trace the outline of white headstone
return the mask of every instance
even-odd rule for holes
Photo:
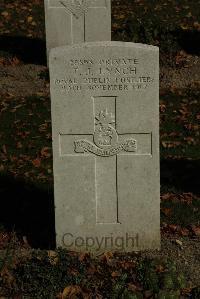
[[[54,174],[57,245],[73,250],[105,251],[109,250],[134,251],[159,248],[160,244],[159,144],[159,51],[157,47],[138,44],[115,42],[96,42],[52,49],[50,57],[50,67],[52,114]]]
[[[111,4],[110,0],[45,0],[45,17],[46,31],[47,53],[52,48],[66,45],[70,45],[76,43],[96,41],[111,41]]]

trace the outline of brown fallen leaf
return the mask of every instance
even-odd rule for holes
[[[34,166],[38,168],[38,166],[39,168],[41,164],[41,160],[38,158],[37,158],[32,161],[32,162]]]
[[[192,226],[192,231],[196,237],[197,236],[200,237],[200,226]]]
[[[93,274],[97,272],[97,271],[96,267],[93,265],[91,265],[87,270],[87,274],[90,275],[95,275]]]
[[[59,259],[58,260],[58,255],[55,251],[51,250],[49,250],[47,251],[50,262],[52,265],[56,265],[57,264]]]
[[[2,147],[2,152],[5,154],[7,154],[7,151],[5,143]]]
[[[89,257],[89,254],[87,253],[81,253],[79,256],[79,261],[83,262],[84,261]]]
[[[136,285],[132,283],[129,283],[128,286],[128,290],[135,292],[136,291],[143,291],[143,288],[140,286]]]
[[[105,262],[110,263],[113,257],[113,253],[111,252],[105,252],[102,257],[102,260],[107,261]]]
[[[118,277],[122,274],[119,273],[121,272],[115,271],[111,273],[111,276],[114,278]]]
[[[167,217],[171,215],[172,213],[172,209],[170,208],[161,208],[162,213]]]
[[[193,22],[195,23],[193,24],[196,30],[200,31],[200,23],[196,21],[197,22]]]
[[[189,193],[184,193],[179,195],[180,199],[180,201],[189,204],[187,205],[191,205],[193,201],[193,194],[188,192]]]
[[[4,11],[0,14],[4,17],[7,18],[9,14],[7,11]]]
[[[193,137],[189,136],[188,137],[184,137],[184,140],[190,145],[195,145],[196,143]]]
[[[73,286],[69,286],[65,288],[62,294],[62,299],[75,299],[76,297],[76,295],[80,295],[81,293],[81,289],[80,287],[76,285],[71,285]]]
[[[52,155],[49,153],[50,149],[49,147],[43,147],[41,151],[41,156],[45,158],[48,158]]]
[[[189,234],[189,230],[186,228],[181,228],[180,232],[182,236],[188,236]]]
[[[162,141],[161,143],[164,148],[174,148],[181,145],[181,142],[179,141]]]
[[[178,228],[178,226],[173,224],[169,224],[168,226],[169,228],[172,232],[176,232]]]
[[[18,144],[15,146],[19,149],[23,147],[21,142],[20,141],[16,143]]]
[[[11,65],[14,66],[19,65],[20,64],[20,60],[15,56],[15,58],[14,56],[10,62]]]
[[[7,283],[10,287],[11,289],[12,287],[12,286],[14,282],[14,279],[15,281],[13,274],[12,276],[10,269],[9,271],[6,265],[1,269],[0,276],[7,281]]]
[[[135,262],[133,261],[122,261],[120,267],[124,268],[126,270],[130,269],[135,268]]]
[[[165,272],[165,269],[162,265],[158,265],[156,268],[156,272],[160,273]]]
[[[32,16],[28,16],[27,18],[27,22],[30,23],[33,21],[33,17]]]
[[[166,105],[164,104],[160,104],[160,112],[165,112],[166,110]]]
[[[167,200],[171,198],[172,194],[170,193],[166,193],[162,195],[161,196],[162,201],[163,200]]]
[[[182,247],[183,244],[182,241],[181,241],[177,239],[176,238],[175,243],[181,247]]]

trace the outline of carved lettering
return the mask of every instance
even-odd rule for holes
[[[82,59],[78,58],[68,60],[65,62],[67,71],[71,70],[71,76],[68,78],[55,78],[55,86],[60,86],[63,91],[79,92],[85,90],[91,90],[93,91],[97,90],[102,91],[121,91],[119,92],[128,91],[139,91],[147,88],[153,83],[154,79],[149,73],[147,74],[140,72],[140,60],[136,57],[130,57],[122,58],[120,57],[115,59],[111,58],[95,60],[91,58],[86,58]]]

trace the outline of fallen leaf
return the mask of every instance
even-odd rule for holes
[[[16,112],[17,109],[23,106],[22,104],[15,106],[14,108],[9,111],[13,112],[11,113]]]
[[[102,259],[106,261],[108,263],[110,263],[113,257],[113,253],[111,252],[105,252],[102,257]]]
[[[182,236],[188,236],[189,234],[189,230],[186,228],[181,228],[180,232]]]
[[[73,286],[69,286],[65,288],[62,294],[62,299],[70,299],[75,298],[74,296],[82,294],[81,293],[81,289],[80,287],[76,285],[71,285]]]
[[[30,23],[33,21],[33,17],[32,16],[28,16],[27,18],[27,22]]]
[[[20,60],[16,57],[12,57],[14,58],[11,60],[11,65],[15,66],[20,64]]]
[[[179,26],[184,30],[188,30],[189,28],[190,27],[186,24],[183,24],[183,23]]]
[[[0,275],[3,279],[5,279],[10,287],[11,289],[14,281],[14,277],[5,265],[1,270]]]
[[[177,227],[178,229],[177,225],[169,224],[169,226],[168,226],[170,230],[174,232],[177,231]]]
[[[83,262],[84,261],[89,257],[89,254],[87,253],[81,253],[79,256],[79,261]]]
[[[171,196],[171,193],[166,193],[162,195],[161,196],[162,201],[163,200],[167,200],[171,198],[172,194]]]
[[[121,263],[121,267],[127,270],[128,269],[135,268],[135,263],[132,261],[128,262],[130,261],[124,261]]]
[[[193,24],[196,30],[200,31],[200,23],[196,22],[193,23],[195,24]]]
[[[24,237],[22,238],[25,246],[28,248],[30,248],[30,245],[29,244],[26,236],[22,236]]]
[[[160,104],[160,112],[165,112],[166,110],[166,105],[164,104]]]
[[[146,290],[144,293],[144,298],[148,299],[149,297],[149,299],[152,298],[153,294],[153,291],[151,290]]]
[[[119,273],[121,272],[115,271],[111,273],[111,276],[114,278],[118,277],[122,274]]]
[[[165,269],[162,265],[158,265],[156,268],[156,272],[160,273],[165,272]]]
[[[177,239],[176,238],[175,243],[181,247],[182,247],[183,244],[182,241],[181,241]]]
[[[171,215],[172,213],[172,209],[170,208],[161,208],[162,213],[167,217]]]
[[[40,167],[41,163],[41,160],[38,158],[37,158],[32,161],[32,162],[35,167]]]
[[[57,264],[59,259],[58,260],[58,255],[55,251],[51,250],[49,250],[47,251],[50,262],[52,265],[56,265]]]
[[[196,235],[194,236],[198,236],[199,238],[200,234],[200,226],[192,226],[192,232]]]
[[[134,285],[136,284],[129,283],[128,286],[128,290],[135,292],[136,291],[143,291],[143,288],[140,286]]]
[[[20,141],[16,143],[18,144],[15,146],[19,149],[23,147],[21,142]]]
[[[49,152],[50,148],[48,147],[43,147],[41,151],[41,156],[45,158],[49,158],[51,155]]]
[[[6,11],[5,11],[0,14],[6,18],[7,16],[8,18],[9,13]]]
[[[95,266],[91,265],[87,270],[87,274],[90,275],[95,275],[93,274],[97,272],[97,271]]]
[[[5,154],[7,154],[7,151],[5,143],[2,147],[2,152]]]

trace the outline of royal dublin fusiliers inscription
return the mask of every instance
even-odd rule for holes
[[[99,59],[95,60],[91,58],[92,59],[74,59],[66,62],[66,68],[70,68],[72,73],[71,77],[57,78],[54,83],[67,91],[72,90],[75,92],[86,90],[119,91],[125,91],[141,89],[147,88],[153,81],[151,71],[147,74],[143,74],[140,68],[140,62],[138,58],[123,58],[115,57],[117,58]]]
[[[159,248],[160,235],[159,230],[159,171],[158,128],[158,48],[137,44],[114,42],[98,42],[54,49],[51,53],[50,66],[53,140],[55,196],[57,244],[70,249],[98,251],[103,250],[115,250],[130,251],[148,248]]]

